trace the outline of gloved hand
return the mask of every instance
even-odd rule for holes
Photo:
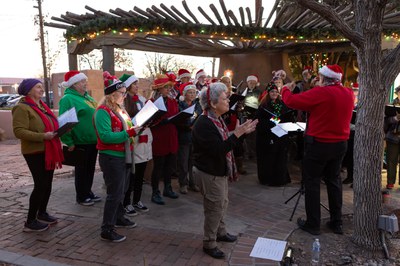
[[[129,136],[129,137],[133,137],[136,136],[136,132],[134,128],[131,128],[127,130],[127,132]]]

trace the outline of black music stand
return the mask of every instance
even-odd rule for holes
[[[292,221],[294,214],[296,210],[301,197],[305,192],[305,190],[303,182],[302,181],[301,186],[298,191],[294,194],[287,200],[284,203],[286,204],[292,200],[297,194],[298,196],[296,202],[291,215],[289,219],[289,221]],[[329,212],[330,212],[329,208],[324,205],[325,204],[320,203],[321,208],[322,207]]]

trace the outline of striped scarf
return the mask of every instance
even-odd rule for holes
[[[226,125],[221,117],[217,117],[216,115],[213,111],[209,110],[203,112],[203,115],[206,115],[213,123],[217,128],[223,140],[224,141],[228,139],[228,135],[229,133],[228,129]],[[238,180],[238,178],[236,166],[234,158],[233,151],[229,151],[226,155],[227,169],[227,174],[229,181],[233,182]]]

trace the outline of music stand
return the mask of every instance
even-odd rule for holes
[[[292,200],[297,194],[298,196],[298,198],[297,199],[291,215],[289,219],[289,221],[292,221],[294,214],[296,210],[301,197],[305,192],[305,190],[303,182],[302,181],[300,189],[288,199],[284,202],[286,204]],[[320,203],[320,206],[327,210],[329,212],[330,212],[329,208],[324,205],[325,204]]]

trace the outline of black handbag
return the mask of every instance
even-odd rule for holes
[[[79,161],[84,162],[85,158],[85,150],[80,148],[76,148],[72,151],[69,151],[67,146],[63,146],[63,150],[64,160],[62,163],[63,165],[76,166],[76,165]]]

